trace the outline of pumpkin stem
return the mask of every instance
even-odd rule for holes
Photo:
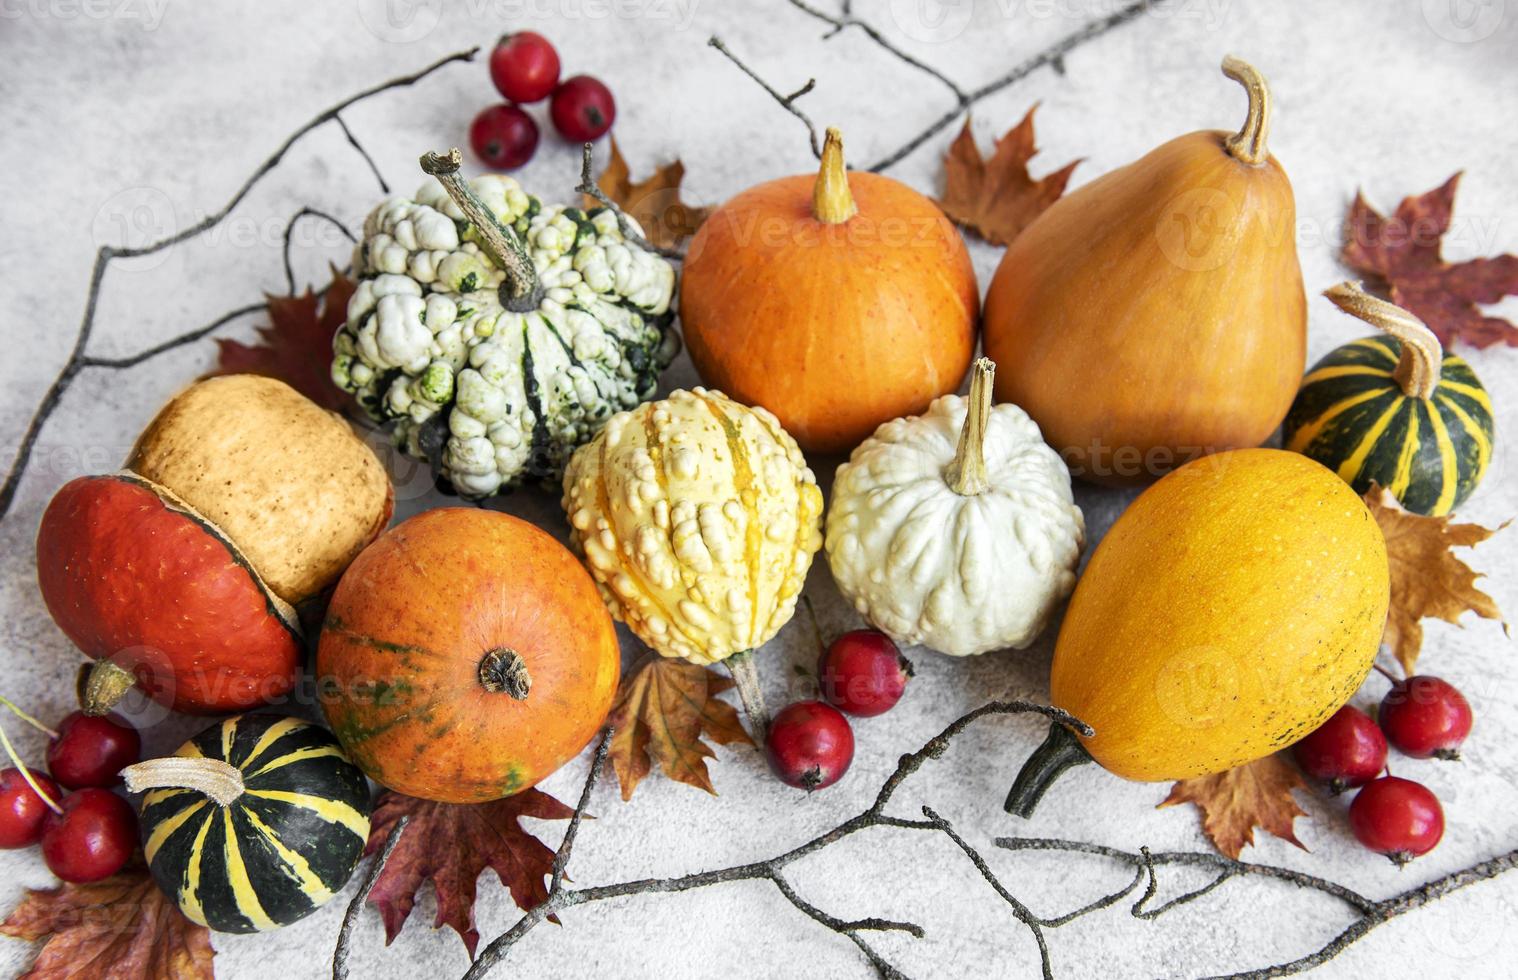
[[[85,679],[80,699],[83,712],[87,715],[96,717],[106,715],[121,701],[136,682],[136,677],[132,672],[109,660],[98,660],[91,666]]]
[[[478,672],[481,685],[491,693],[506,693],[516,700],[526,700],[532,685],[532,680],[525,661],[514,651],[508,648],[496,648],[487,652],[481,660]]]
[[[186,788],[202,794],[223,807],[229,806],[243,794],[245,788],[241,771],[236,767],[218,759],[172,756],[140,762],[121,770],[128,792],[138,793],[157,788]]]
[[[984,443],[992,409],[995,363],[988,358],[981,357],[974,361],[966,415],[956,453],[946,472],[946,479],[950,488],[960,496],[973,496],[986,492],[990,487],[985,464]]]
[[[1057,721],[1051,721],[1049,733],[1045,740],[1028,758],[1021,769],[1005,801],[1005,811],[1025,819],[1029,818],[1046,791],[1059,776],[1072,767],[1094,761],[1077,737],[1069,728]]]
[[[756,667],[754,663],[752,649],[732,654],[724,663],[733,679],[751,726],[755,729],[756,741],[762,745],[765,741],[769,719]]]
[[[480,247],[505,274],[505,281],[500,288],[500,301],[508,311],[522,313],[536,309],[542,298],[543,290],[527,248],[513,230],[500,222],[459,174],[463,159],[458,148],[454,146],[446,154],[426,153],[420,159],[421,169],[438,180],[474,228]]]
[[[826,132],[819,171],[813,193],[813,212],[816,219],[826,224],[839,224],[845,222],[855,215],[858,210],[850,189],[845,165],[841,132],[835,127],[829,127]]]
[[[1406,396],[1427,400],[1433,395],[1441,377],[1443,350],[1437,336],[1418,318],[1401,307],[1366,293],[1359,281],[1346,281],[1328,289],[1323,294],[1342,310],[1380,329],[1400,342],[1402,351],[1393,375]]]
[[[1248,107],[1246,119],[1239,132],[1226,138],[1225,146],[1230,155],[1247,164],[1259,165],[1268,158],[1267,140],[1269,128],[1271,103],[1269,90],[1265,79],[1258,69],[1243,60],[1230,55],[1225,57],[1222,63],[1222,71],[1229,78],[1242,84],[1248,93]]]

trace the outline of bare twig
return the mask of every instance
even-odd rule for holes
[[[757,83],[781,105],[784,109],[802,122],[808,131],[811,149],[815,157],[821,159],[821,147],[816,127],[810,118],[794,105],[794,101],[813,90],[815,79],[810,79],[800,88],[788,96],[783,95],[740,59],[716,36],[712,36],[707,43],[720,52],[742,71]]]
[[[678,249],[659,246],[649,240],[635,228],[624,211],[599,186],[592,174],[593,144],[587,141],[582,148],[582,161],[580,182],[574,190],[578,193],[590,196],[612,212],[616,218],[619,231],[624,239],[643,249],[670,259],[684,259],[684,253]]]
[[[396,822],[383,847],[372,863],[360,889],[348,906],[340,927],[333,960],[333,980],[346,980],[348,975],[347,960],[352,932],[365,903],[409,823],[410,815],[404,815]]]

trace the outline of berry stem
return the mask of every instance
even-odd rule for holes
[[[1378,663],[1373,663],[1373,669],[1394,685],[1401,683],[1401,679],[1383,667]]]
[[[0,743],[5,753],[20,772],[23,778],[40,799],[56,814],[62,815],[63,811],[60,805],[55,801],[42,789],[16,751],[2,726],[0,726]]]
[[[2,705],[21,720],[53,739],[57,739],[60,735],[57,731],[47,726],[31,715],[21,709],[7,697],[0,695],[0,705]]]
[[[820,625],[813,604],[808,596],[803,594],[801,600],[807,611],[818,652],[819,658],[827,656],[827,647],[820,629]]]

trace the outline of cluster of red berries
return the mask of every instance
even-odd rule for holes
[[[490,55],[489,68],[494,86],[509,101],[488,107],[477,115],[470,126],[470,143],[475,154],[494,170],[510,170],[529,162],[539,143],[538,123],[521,107],[550,97],[549,116],[556,130],[567,140],[578,143],[593,141],[606,133],[615,121],[616,107],[611,92],[603,83],[589,75],[576,75],[560,82],[560,59],[553,45],[544,36],[527,30],[502,37]]]
[[[45,759],[50,776],[26,768],[6,738],[4,748],[15,765],[0,772],[0,848],[15,849],[40,843],[44,862],[56,876],[66,882],[83,883],[109,878],[124,866],[138,844],[138,820],[130,804],[110,789],[122,782],[120,770],[140,760],[141,742],[137,730],[116,715],[96,717],[77,711],[65,717],[54,731],[5,702],[14,713],[50,736]]]
[[[845,713],[867,718],[884,713],[899,701],[913,672],[911,665],[888,636],[872,628],[843,633],[820,653],[818,679],[822,699],[795,702],[778,713],[771,723],[766,738],[767,755],[773,772],[786,784],[810,791],[834,784],[846,773],[854,754],[854,734]]]
[[[1296,761],[1307,775],[1327,781],[1334,794],[1353,787],[1361,787],[1349,807],[1349,821],[1356,838],[1370,850],[1387,856],[1400,865],[1435,848],[1444,833],[1444,812],[1435,794],[1422,784],[1386,773],[1388,745],[1413,758],[1457,759],[1457,750],[1472,728],[1472,711],[1462,692],[1440,678],[1419,674],[1396,682],[1381,703],[1376,719],[1348,704],[1293,748]]]

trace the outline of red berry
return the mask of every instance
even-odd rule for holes
[[[35,844],[42,836],[44,819],[51,810],[46,803],[32,788],[18,768],[7,768],[0,772],[0,848],[13,849]],[[62,793],[54,781],[41,773],[32,772],[33,779],[55,803],[61,799]]]
[[[493,169],[508,170],[521,166],[531,159],[538,145],[539,132],[536,124],[526,112],[517,106],[503,104],[489,107],[477,115],[471,125],[469,136],[472,149],[481,160]]]
[[[615,102],[609,89],[597,79],[584,75],[577,75],[566,80],[554,91],[550,108],[550,115],[556,129],[567,139],[574,142],[584,142],[596,140],[612,127],[616,114]]]
[[[852,761],[854,750],[853,732],[845,716],[835,708],[821,701],[804,701],[785,707],[771,722],[766,741],[767,754],[772,770],[785,784],[811,791],[831,785],[844,775]]]
[[[1417,674],[1394,685],[1381,704],[1378,721],[1391,744],[1405,754],[1418,758],[1457,759],[1457,747],[1465,740],[1472,726],[1472,713],[1469,703],[1461,692],[1441,678]]]
[[[1308,775],[1328,782],[1331,792],[1337,794],[1347,788],[1363,785],[1376,777],[1384,768],[1387,755],[1387,740],[1370,715],[1346,704],[1320,727],[1294,745],[1293,752],[1299,766]]]
[[[560,70],[560,60],[554,47],[545,37],[533,31],[522,31],[509,35],[503,36],[492,51],[489,60],[489,71],[495,87],[505,98],[518,103],[537,102],[552,93],[558,82]]]
[[[1368,849],[1388,856],[1394,863],[1401,865],[1432,850],[1443,836],[1444,824],[1442,808],[1433,793],[1421,784],[1400,777],[1386,776],[1368,783],[1358,792],[1349,809],[1349,821],[1356,838]]]
[[[913,676],[913,667],[889,637],[877,630],[864,629],[847,632],[836,638],[820,658],[818,674],[822,694],[825,700],[849,714],[868,717],[884,713],[899,701],[909,678]]]
[[[67,716],[58,727],[58,737],[50,741],[46,755],[49,771],[60,784],[70,789],[112,786],[121,783],[120,770],[140,760],[141,744],[139,733],[128,723],[117,715],[91,716],[77,710]]]
[[[66,882],[83,883],[101,880],[114,874],[124,866],[137,845],[137,820],[135,812],[125,800],[108,790],[99,788],[86,788],[71,793],[61,801],[62,815],[47,812],[40,846],[45,863],[55,875]]]

